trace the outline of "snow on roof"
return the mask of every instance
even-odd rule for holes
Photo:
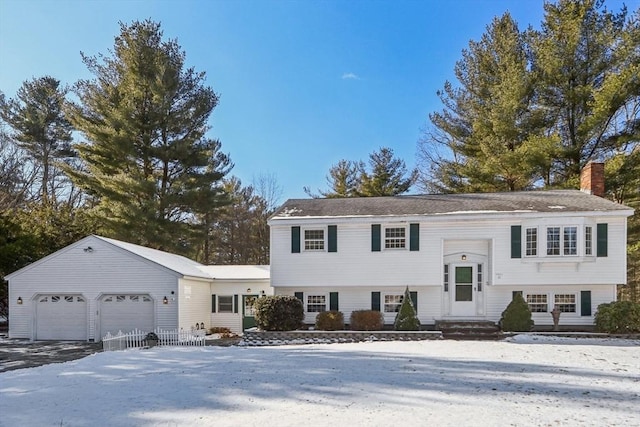
[[[178,255],[114,239],[94,235],[94,237],[118,247],[167,268],[184,276],[200,277],[208,279],[212,277],[198,268],[203,265],[199,263],[183,256]]]
[[[270,279],[270,265],[212,265],[206,266],[202,265],[198,267],[201,271],[208,273],[213,279],[225,280],[248,279]]]

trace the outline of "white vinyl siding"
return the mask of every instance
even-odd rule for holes
[[[106,294],[148,294],[157,302],[154,306],[155,326],[165,329],[174,329],[178,327],[178,304],[157,304],[165,295],[169,297],[171,291],[178,292],[178,279],[177,274],[92,236],[80,241],[29,267],[10,279],[10,338],[35,338],[35,294],[81,294],[86,300],[87,307],[85,325],[87,329],[86,339],[101,340],[99,326],[100,308],[99,299]],[[19,295],[23,300],[23,304],[18,306],[14,303]],[[92,247],[93,251],[83,251],[88,246]]]

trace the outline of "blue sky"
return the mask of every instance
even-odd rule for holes
[[[435,92],[448,80],[453,80],[453,66],[470,40],[478,40],[494,17],[509,11],[522,28],[532,25],[538,28],[543,16],[543,0],[501,0],[415,1],[403,0],[281,1],[251,0],[223,1],[169,0],[157,1],[96,0],[92,1],[0,0],[0,90],[12,98],[24,80],[51,74],[68,85],[82,78],[92,78],[80,59],[80,52],[90,55],[107,54],[119,30],[118,21],[127,23],[148,18],[161,22],[165,37],[177,40],[187,55],[187,65],[207,73],[207,82],[220,96],[220,103],[210,118],[210,137],[218,138],[236,165],[232,172],[248,185],[258,174],[273,174],[283,191],[281,199],[306,197],[303,186],[326,190],[326,176],[331,166],[341,159],[366,160],[371,152],[388,146],[411,167],[415,166],[416,145],[430,113],[442,108]],[[608,8],[618,11],[622,1],[607,0]],[[625,1],[630,11],[640,7],[640,0]]]

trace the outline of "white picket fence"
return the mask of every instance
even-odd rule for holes
[[[205,346],[205,330],[165,330],[157,329],[153,331],[158,338],[157,346]],[[123,350],[129,348],[140,348],[149,346],[149,343],[145,339],[149,331],[142,331],[137,329],[127,333],[120,331],[114,335],[108,332],[102,339],[103,347],[103,351]]]

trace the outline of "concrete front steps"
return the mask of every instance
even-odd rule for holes
[[[498,325],[494,322],[490,321],[476,321],[454,320],[442,320],[436,322],[435,329],[441,331],[443,339],[472,340],[499,340],[505,338]]]

